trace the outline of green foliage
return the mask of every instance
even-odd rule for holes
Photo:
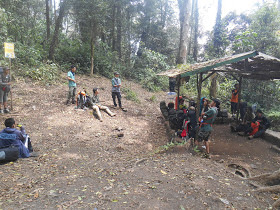
[[[129,88],[124,87],[123,89],[122,87],[122,90],[125,94],[125,98],[128,100],[135,101],[133,102],[140,103],[140,101],[137,95],[137,93],[136,93],[132,90]]]
[[[53,83],[59,78],[59,74],[60,70],[58,66],[54,64],[48,64],[42,63],[36,67],[29,67],[25,65],[19,65],[16,71],[17,74],[24,77],[28,77],[36,81],[40,81],[46,83]]]
[[[280,122],[280,111],[272,111],[267,114],[268,119],[271,121],[271,128],[269,128],[275,131],[279,131],[280,133],[280,126],[279,128]]]
[[[78,67],[78,71],[81,72],[87,73],[89,72],[90,64],[90,48],[89,44],[81,42],[79,39],[73,39],[64,38],[64,39],[60,44],[55,57],[57,62],[62,65],[65,64],[67,65],[66,69],[70,69],[69,68],[72,64],[77,66]]]
[[[32,46],[25,45],[19,42],[15,43],[15,54],[17,58],[15,62],[20,63],[31,66],[35,66],[40,65],[43,59],[43,55],[44,53],[39,49]]]
[[[4,42],[6,40],[7,34],[7,16],[5,12],[5,9],[4,9],[0,7],[0,43]]]
[[[144,49],[141,56],[139,56],[135,57],[135,64],[133,68],[129,71],[125,71],[124,74],[129,77],[134,79],[141,83],[143,87],[151,91],[157,91],[161,89],[167,90],[168,88],[168,78],[162,77],[157,76],[156,74],[162,71],[164,71],[170,68],[170,67],[166,62],[166,56],[163,55],[159,53],[146,49]]]

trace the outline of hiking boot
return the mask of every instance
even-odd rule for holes
[[[127,110],[125,108],[121,107],[122,111],[127,112]]]
[[[239,137],[240,136],[244,136],[245,135],[244,132],[238,132]]]
[[[204,153],[202,157],[204,158],[211,159],[211,157],[209,153],[205,153],[205,155]]]
[[[201,151],[200,150],[199,151],[198,146],[196,146],[192,149],[197,153]]]
[[[30,157],[38,157],[39,155],[39,153],[35,152],[31,152],[30,155]]]
[[[4,112],[1,108],[0,110],[0,114],[3,114]]]
[[[9,109],[5,108],[4,111],[4,113],[10,113]]]
[[[247,137],[249,138],[247,139],[252,140],[254,136],[252,135]]]

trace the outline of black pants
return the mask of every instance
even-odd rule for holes
[[[119,92],[112,92],[112,95],[114,106],[117,107],[116,98],[117,96],[119,107],[122,108],[121,99],[121,93]]]
[[[238,103],[231,102],[231,110],[232,114],[236,114],[237,108]]]

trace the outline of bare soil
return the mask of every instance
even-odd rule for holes
[[[271,172],[279,168],[280,155],[270,149],[270,144],[260,139],[249,140],[232,133],[227,124],[215,125],[211,140],[212,159],[205,159],[190,151],[186,145],[181,145],[169,148],[167,152],[159,152],[160,146],[167,144],[168,140],[159,107],[159,103],[164,97],[164,93],[151,93],[144,90],[139,85],[129,81],[123,81],[124,86],[136,92],[141,102],[137,103],[126,100],[123,93],[123,103],[128,112],[111,109],[118,115],[113,118],[102,112],[105,121],[101,122],[94,117],[91,110],[77,110],[74,105],[66,106],[67,80],[61,80],[60,84],[46,86],[18,79],[13,86],[13,103],[14,109],[11,113],[0,116],[2,122],[9,117],[14,117],[16,121],[22,123],[31,137],[34,149],[39,152],[40,156],[0,165],[0,209],[135,209],[223,209],[230,208],[241,209],[268,208],[280,194],[256,193],[247,180],[234,174],[234,169],[227,166],[232,163],[240,164],[250,171],[251,175],[257,175],[262,173]],[[93,87],[100,87],[100,98],[104,104],[112,108],[112,102],[110,92],[111,87],[110,80],[102,77],[91,78],[77,75],[78,90],[85,88],[91,93]],[[124,137],[117,137],[121,133]]]

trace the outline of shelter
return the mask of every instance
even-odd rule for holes
[[[262,80],[267,80],[280,79],[280,59],[270,56],[256,51],[248,52],[225,57],[199,63],[182,65],[175,69],[168,70],[164,72],[159,73],[158,75],[172,77],[177,79],[178,91],[178,98],[180,94],[180,84],[183,78],[188,81],[189,77],[197,74],[198,105],[201,97],[201,90],[203,81],[204,81],[217,72],[223,72],[232,75],[239,83],[240,88],[239,97],[239,103],[241,98],[242,83],[242,79],[244,78]]]

